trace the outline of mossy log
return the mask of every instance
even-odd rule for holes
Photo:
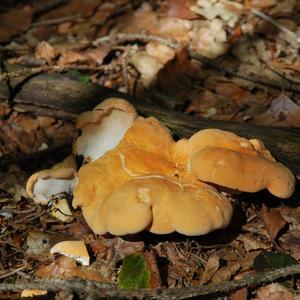
[[[212,120],[184,114],[179,112],[169,110],[162,107],[149,101],[142,101],[130,95],[118,92],[93,83],[82,82],[78,76],[67,74],[40,74],[28,80],[16,90],[11,98],[13,107],[17,110],[28,112],[35,112],[39,114],[55,116],[59,118],[70,119],[74,119],[78,113],[88,110],[92,108],[101,101],[109,97],[121,97],[130,101],[137,109],[141,115],[148,116],[155,116],[179,137],[188,137],[200,129],[209,128],[217,128],[234,132],[239,135],[249,138],[258,138],[262,140],[270,150],[277,160],[283,163],[291,169],[296,175],[300,175],[300,128],[273,127],[265,126],[260,126],[247,123],[240,123]],[[0,100],[5,101],[9,98],[7,85],[3,81],[0,85]]]

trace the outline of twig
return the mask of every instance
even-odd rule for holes
[[[59,72],[63,72],[71,70],[88,71],[103,71],[107,69],[107,66],[101,66],[95,67],[79,65],[80,66],[71,65],[59,66],[56,65],[52,66],[45,66],[30,68],[26,68],[19,70],[11,72],[7,72],[0,74],[0,81],[4,81],[13,78],[25,76],[38,74],[44,72],[52,71]]]
[[[45,1],[40,3],[42,4],[36,5],[34,7],[34,15],[36,16],[42,14],[55,8],[61,5],[66,4],[70,1],[68,0],[51,0],[49,1]]]
[[[208,65],[220,71],[221,73],[236,77],[241,79],[255,83],[261,85],[270,87],[281,91],[284,90],[289,91],[300,94],[300,86],[291,83],[286,80],[278,82],[279,81],[270,80],[253,75],[245,75],[238,72],[236,72],[228,68],[221,67],[216,63],[204,57],[198,53],[190,49],[189,54],[190,58],[200,61],[203,63]]]
[[[205,64],[218,70],[222,73],[248,81],[257,84],[270,87],[281,91],[284,90],[289,91],[300,94],[300,87],[287,81],[281,82],[267,79],[252,75],[245,75],[230,69],[226,68],[211,60],[192,50],[188,50],[190,58],[200,61]],[[176,50],[183,46],[176,41],[158,36],[141,33],[137,34],[133,33],[119,33],[113,36],[99,39],[101,40],[97,40],[93,43],[103,42],[107,41],[121,43],[134,41],[138,40],[146,43],[152,41],[158,42],[165,45],[170,47]]]
[[[38,21],[31,24],[32,27],[35,27],[47,25],[54,25],[59,24],[63,22],[71,21],[80,17],[81,17],[81,14],[79,13],[76,14],[63,17],[57,18],[46,20]]]
[[[176,41],[172,39],[164,38],[159,36],[153,35],[133,33],[127,33],[129,34],[122,33],[120,33],[116,35],[116,38],[118,42],[127,42],[139,40],[145,42],[157,42],[164,45],[168,46],[175,49],[178,49],[183,46]]]
[[[143,298],[168,299],[182,299],[190,297],[197,297],[205,295],[209,295],[219,293],[227,293],[245,287],[257,287],[267,283],[274,282],[280,279],[295,275],[300,273],[300,264],[267,271],[250,276],[246,276],[240,280],[224,281],[220,284],[209,284],[202,286],[196,286],[185,288],[173,288],[169,289],[165,288],[155,289],[143,289],[130,291],[117,289],[113,285],[97,283],[92,281],[85,281],[77,279],[71,280],[54,279],[40,280],[17,282],[13,284],[9,283],[0,283],[0,291],[20,291],[24,289],[44,289],[49,291],[70,290],[76,293],[82,298],[92,294],[100,295],[105,298],[111,297],[128,298],[133,298],[135,297],[139,299]]]
[[[23,266],[17,268],[12,270],[7,271],[3,273],[1,271],[0,275],[0,279],[3,279],[13,275],[26,268],[27,267],[23,265]],[[0,289],[1,291],[1,286]]]
[[[190,58],[197,60],[220,71],[222,73],[245,80],[250,82],[282,91],[282,90],[289,91],[300,94],[300,87],[294,83],[292,83],[287,80],[280,82],[263,78],[253,75],[245,75],[227,68],[221,66],[217,63],[201,55],[194,50],[188,50]],[[154,41],[168,46],[176,50],[183,46],[173,40],[164,38],[159,36],[143,34],[142,33],[138,34],[131,33],[127,34],[123,33],[119,33],[112,37],[106,36],[94,41],[92,45],[98,45],[107,41],[119,43],[129,42],[138,40],[146,43],[147,42]],[[10,78],[22,76],[26,74],[37,74],[37,73],[50,71],[63,72],[69,70],[98,71],[103,71],[109,69],[109,66],[100,66],[96,67],[82,66],[43,66],[43,67],[23,69],[18,71],[0,74],[0,81],[6,80]]]
[[[256,9],[252,8],[251,11],[253,14],[263,19],[271,24],[277,28],[281,31],[285,33],[295,40],[298,44],[300,41],[300,40],[295,33],[291,31],[287,28],[283,26],[274,20],[274,19],[260,11]]]

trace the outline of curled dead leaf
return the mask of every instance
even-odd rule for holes
[[[279,211],[273,208],[269,209],[263,204],[262,207],[261,212],[261,216],[265,224],[265,226],[270,237],[273,242],[276,238],[280,230],[284,228],[287,222],[286,221],[281,215]]]
[[[263,125],[282,126],[289,126],[300,127],[300,106],[295,103],[286,95],[283,93],[273,100],[270,107],[266,112],[261,114],[254,118],[254,123]]]
[[[42,41],[36,46],[35,53],[35,57],[38,59],[45,59],[49,65],[50,64],[56,56],[56,52],[54,48],[51,45],[44,41]]]
[[[218,256],[214,255],[210,257],[209,258],[205,266],[204,272],[203,273],[200,279],[200,285],[202,285],[208,282],[214,275],[217,271],[220,265],[220,259]]]
[[[146,53],[145,53],[140,52],[135,54],[131,57],[130,61],[139,72],[141,75],[141,79],[143,83],[144,86],[147,87],[156,79],[156,76],[158,72],[163,66],[163,64],[159,62],[157,58]]]
[[[195,5],[196,0],[170,0],[169,2],[169,6],[168,15],[174,17],[182,19],[187,19],[189,20],[194,19],[198,17],[195,13],[190,10],[191,6]]]
[[[267,244],[261,241],[257,238],[250,234],[243,234],[238,237],[238,240],[240,240],[244,242],[245,249],[247,252],[250,251],[255,250],[270,249],[271,247],[271,246],[268,242]]]
[[[240,270],[241,266],[242,265],[238,262],[235,263],[231,265],[220,268],[214,275],[211,280],[213,282],[211,283],[217,284],[230,279],[233,276]]]
[[[234,292],[230,295],[230,300],[247,300],[248,298],[248,291],[246,287],[244,288],[242,288]]]
[[[91,266],[85,267],[81,266],[77,266],[75,261],[71,258],[65,256],[61,256],[55,261],[48,265],[39,267],[35,273],[36,276],[44,278],[50,278],[54,277],[63,278],[68,278],[77,277],[86,280],[91,280],[99,282],[103,282],[104,280],[103,276],[97,271],[95,267]]]

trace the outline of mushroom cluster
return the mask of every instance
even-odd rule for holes
[[[294,191],[295,179],[289,169],[276,161],[260,140],[248,140],[226,131],[215,129],[201,130],[188,139],[174,141],[168,129],[153,117],[145,118],[138,116],[133,106],[123,99],[110,98],[97,105],[94,110],[82,113],[78,118],[76,123],[80,134],[75,138],[72,155],[63,162],[49,170],[45,170],[32,175],[27,182],[27,193],[37,203],[46,204],[58,194],[73,195],[72,207],[81,207],[85,220],[96,234],[104,234],[108,232],[114,235],[134,234],[146,229],[155,234],[167,234],[175,231],[187,235],[201,235],[217,229],[225,228],[230,222],[233,210],[229,198],[218,187],[225,187],[235,191],[256,192],[263,189],[267,189],[276,196],[282,198],[289,198]],[[83,163],[77,171],[75,156],[83,156]],[[64,205],[61,212],[65,216],[64,209]]]

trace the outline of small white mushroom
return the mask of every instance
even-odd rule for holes
[[[69,156],[62,162],[54,166],[50,169],[40,171],[31,175],[26,184],[26,191],[29,197],[31,197],[37,204],[48,205],[50,214],[54,217],[63,222],[68,222],[72,221],[72,212],[67,198],[72,197],[73,191],[77,183],[77,179],[76,162],[74,156]]]
[[[52,254],[57,253],[74,259],[81,264],[87,267],[90,263],[90,258],[85,244],[84,241],[64,241],[56,244],[51,248],[50,253]]]

